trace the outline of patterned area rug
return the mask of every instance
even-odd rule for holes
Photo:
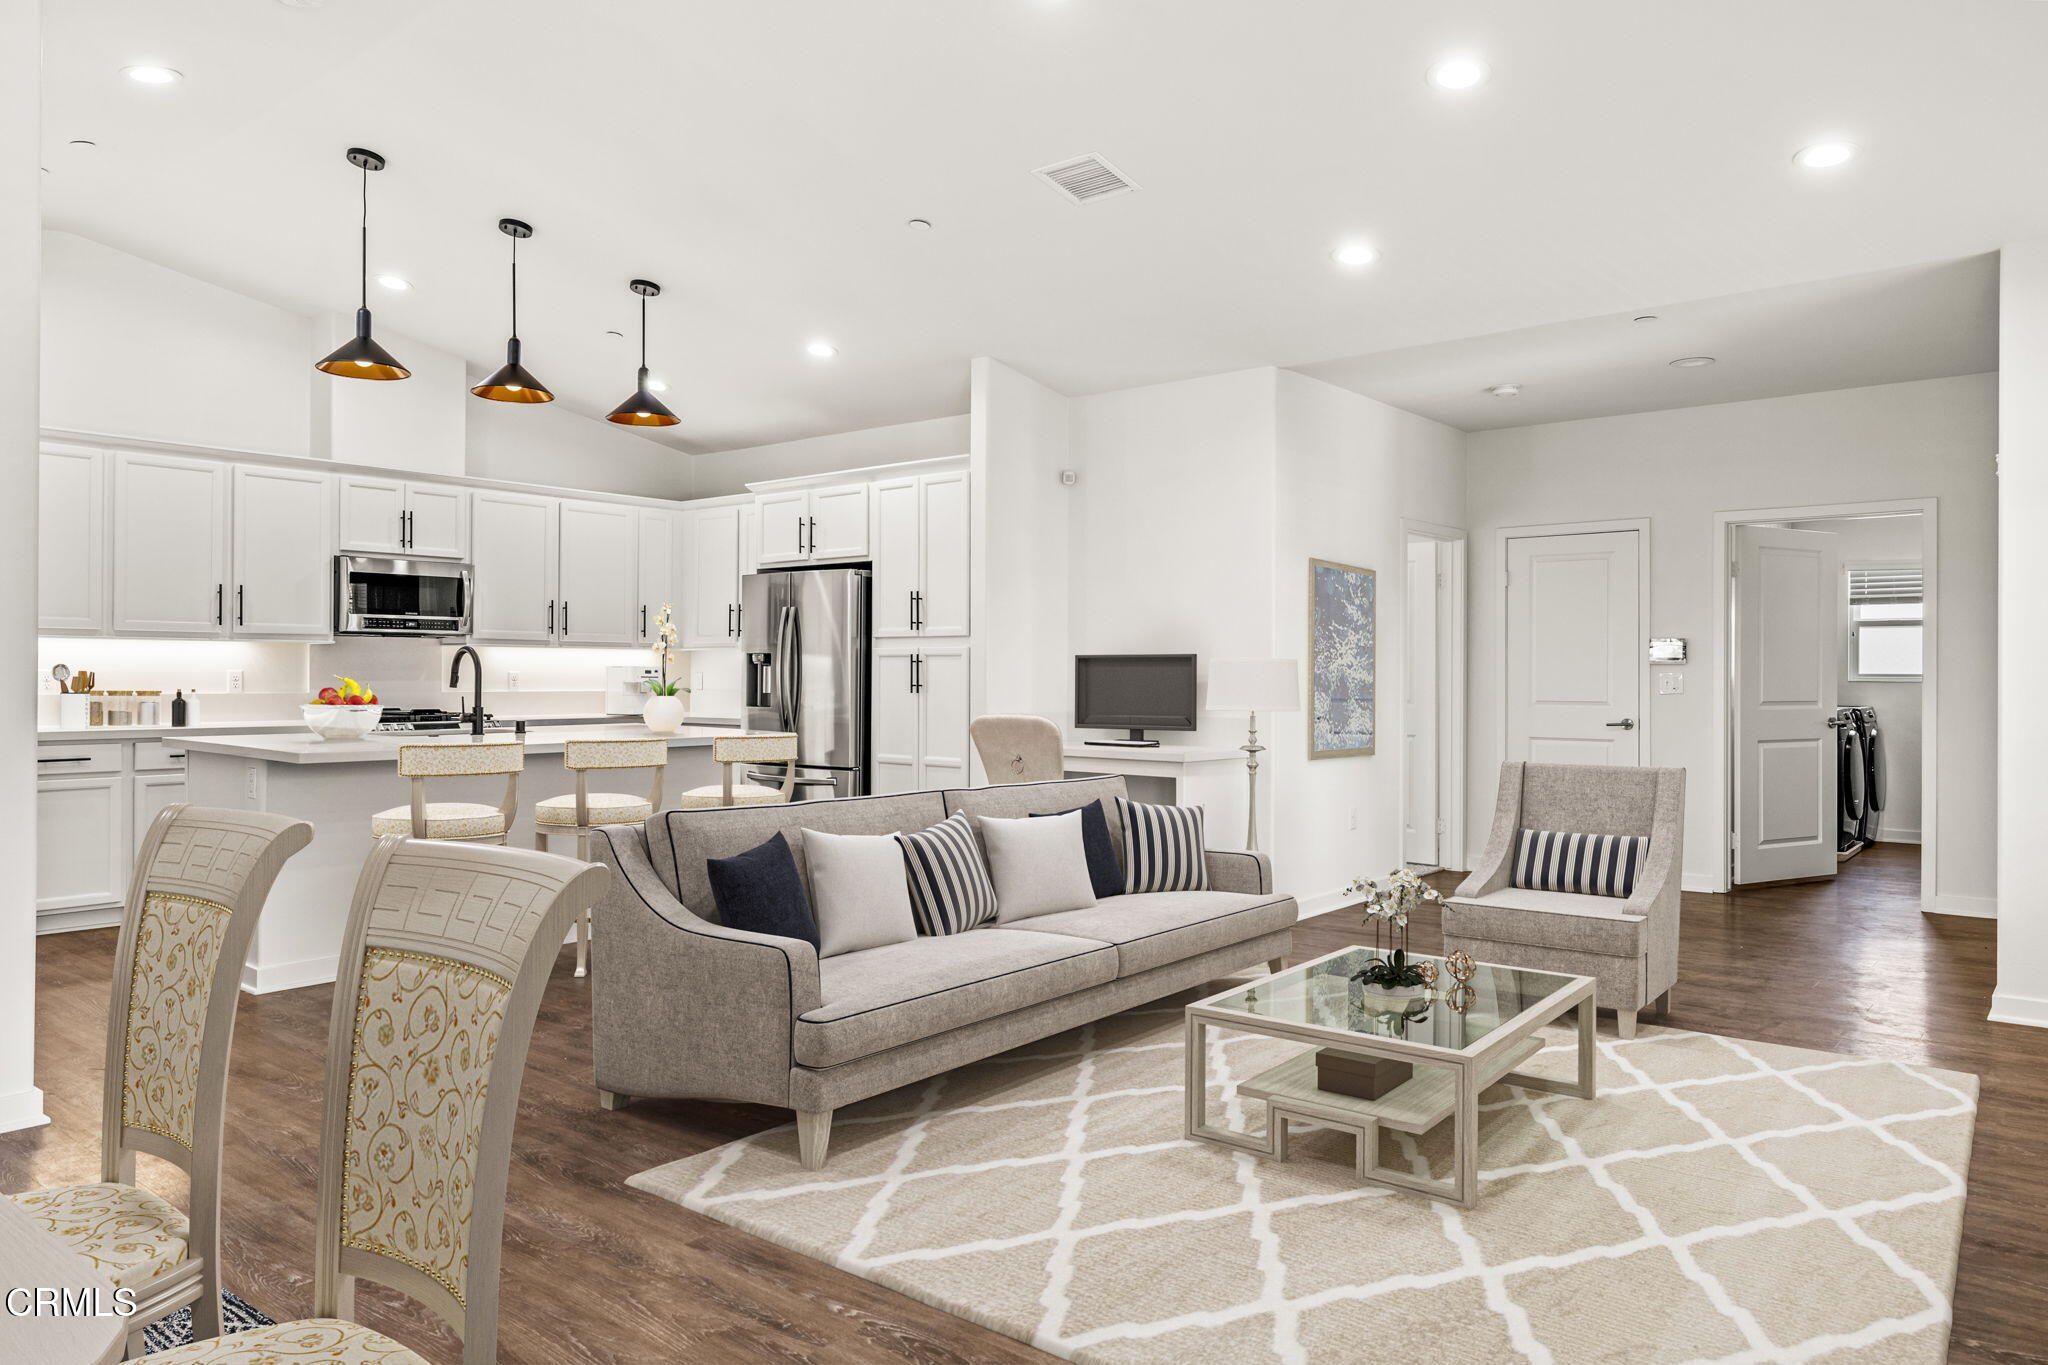
[[[1191,997],[1111,1018],[839,1112],[826,1170],[801,1170],[793,1128],[778,1129],[636,1175],[630,1184],[1066,1358],[1091,1362],[1519,1361],[1938,1362],[1944,1357],[1978,1081],[1969,1075],[1666,1029],[1600,1045],[1599,1099],[1588,1101],[1498,1086],[1482,1096],[1481,1198],[1475,1211],[1354,1182],[1349,1138],[1329,1130],[1299,1133],[1287,1164],[1181,1139],[1182,1004]],[[1212,1031],[1212,1117],[1256,1131],[1264,1106],[1235,1099],[1234,1084],[1300,1050],[1300,1044]],[[1421,1139],[1384,1134],[1381,1160],[1447,1178],[1448,1122]],[[1563,1032],[1524,1069],[1563,1076],[1573,1062]]]
[[[145,1328],[145,1352],[152,1353],[191,1343],[192,1337],[191,1310],[187,1307]],[[261,1326],[272,1325],[273,1320],[231,1292],[222,1291],[222,1318],[224,1335]]]

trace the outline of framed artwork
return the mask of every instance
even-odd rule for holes
[[[1372,755],[1375,751],[1375,692],[1376,575],[1373,570],[1312,558],[1309,567],[1309,635],[1311,714],[1309,730],[1310,759]]]

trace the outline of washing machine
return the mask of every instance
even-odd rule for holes
[[[1863,845],[1862,828],[1867,809],[1866,790],[1868,771],[1861,728],[1857,719],[1858,707],[1837,707],[1835,729],[1838,753],[1838,853],[1845,855],[1858,851]]]
[[[1856,728],[1863,755],[1864,770],[1863,791],[1863,810],[1858,832],[1860,841],[1867,845],[1878,841],[1880,814],[1885,807],[1887,778],[1883,737],[1875,708],[1859,707],[1855,709]]]

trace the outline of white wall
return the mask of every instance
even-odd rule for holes
[[[688,457],[690,472],[690,496],[701,498],[743,493],[750,482],[966,454],[970,445],[969,416],[958,415]]]
[[[534,405],[487,401],[462,393],[467,423],[467,475],[478,477],[642,496],[685,499],[691,496],[691,455],[634,434],[631,429],[588,417],[557,403]],[[473,369],[465,384],[480,383],[487,371]]]
[[[1468,438],[1467,500],[1472,534],[1468,842],[1476,847],[1486,836],[1503,742],[1504,600],[1496,534],[1499,528],[1648,517],[1651,589],[1645,634],[1687,637],[1694,647],[1683,694],[1651,697],[1646,762],[1689,769],[1685,870],[1689,885],[1709,886],[1725,853],[1725,757],[1713,752],[1714,590],[1722,559],[1713,537],[1714,513],[1904,498],[1939,498],[1939,874],[1942,908],[1989,914],[1994,904],[1993,858],[1995,742],[1995,432],[1997,375],[1977,375],[1475,433]]]
[[[340,378],[312,369],[312,361],[335,350],[354,335],[354,314],[333,314],[316,320],[312,355],[303,361],[311,386],[311,455],[341,462],[456,477],[465,474],[467,404],[484,404],[467,393],[467,372],[460,358],[383,327],[375,329],[375,339],[411,372],[405,381],[380,381]]]
[[[1071,712],[1071,516],[1082,488],[1061,485],[1059,475],[1073,464],[1071,400],[999,362],[978,358],[972,368],[971,467],[973,471],[974,525],[982,541],[971,604],[974,621],[1000,622],[1000,630],[977,630],[975,714],[1040,714],[1066,727]]]
[[[34,691],[25,683],[36,649],[37,509],[39,361],[39,19],[37,5],[17,4],[0,9],[0,461],[11,496],[0,502],[0,579],[9,589],[0,595],[0,675],[16,680],[0,692],[0,1133],[44,1123],[40,1091],[35,1085],[35,888],[36,880]]]

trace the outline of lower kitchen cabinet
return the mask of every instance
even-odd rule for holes
[[[969,648],[960,646],[877,652],[874,659],[871,728],[871,761],[874,794],[884,794],[970,786],[970,697]]]
[[[132,778],[132,852],[139,852],[140,846],[157,814],[166,806],[184,801],[186,797],[186,778],[182,772],[171,773],[139,774]]]
[[[130,779],[123,773],[39,780],[37,796],[37,910],[47,912],[119,905],[125,897],[134,851],[130,833]]]

